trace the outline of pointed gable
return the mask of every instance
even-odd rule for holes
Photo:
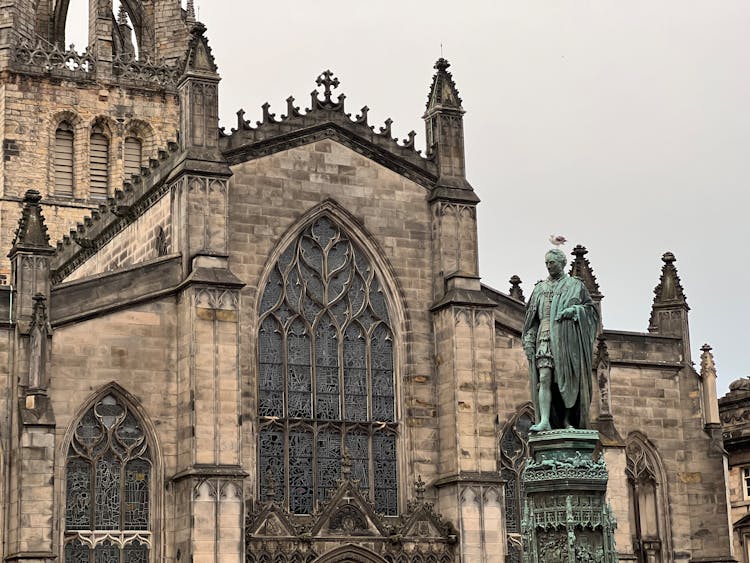
[[[310,532],[312,536],[328,536],[332,535],[351,536],[388,536],[387,530],[371,504],[364,496],[357,483],[346,476],[340,482],[340,486],[325,504],[319,516],[314,523]]]
[[[25,195],[23,202],[24,204],[10,254],[11,256],[20,251],[38,253],[51,254],[55,251],[50,244],[47,229],[41,207],[41,194],[35,190],[28,190]]]
[[[255,536],[272,537],[293,537],[297,535],[296,529],[287,512],[274,502],[268,502],[264,507],[248,524],[246,529],[248,534]]]

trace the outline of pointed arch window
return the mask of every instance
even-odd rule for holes
[[[521,524],[525,494],[522,477],[523,472],[529,453],[528,443],[529,429],[534,420],[533,408],[530,403],[521,408],[506,424],[500,436],[500,476],[505,482],[505,502],[506,528],[508,551],[506,558],[507,563],[518,563],[522,562]]]
[[[110,393],[94,404],[83,416],[75,428],[68,451],[66,465],[65,530],[64,563],[146,563],[150,562],[151,542],[150,526],[152,463],[149,448],[144,431],[135,416],[119,398]]]
[[[73,190],[74,176],[74,161],[73,157],[74,141],[74,133],[73,128],[69,122],[65,121],[59,124],[55,132],[54,157],[54,185],[55,195],[67,197],[72,197],[74,194]]]
[[[626,474],[628,482],[629,511],[633,548],[639,563],[662,562],[670,551],[668,546],[669,538],[668,520],[665,513],[668,507],[664,486],[664,474],[656,451],[644,437],[633,435],[626,442]]]
[[[397,478],[393,332],[382,287],[374,268],[360,248],[330,219],[322,217],[312,223],[284,252],[274,266],[261,298],[258,349],[259,364],[258,409],[260,417],[259,466],[261,499],[266,497],[270,479],[276,495],[296,514],[311,514],[337,485],[340,474],[342,455],[347,454],[353,461],[352,475],[374,502],[377,510],[387,515],[397,514]]]

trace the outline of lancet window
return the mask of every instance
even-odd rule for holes
[[[123,163],[124,181],[130,181],[133,175],[141,174],[142,154],[142,142],[137,138],[131,136],[126,138],[124,144],[124,156]]]
[[[634,551],[639,562],[644,563],[661,562],[669,551],[667,544],[669,532],[667,521],[663,473],[656,452],[647,440],[638,435],[629,436],[626,445],[626,472],[628,483],[630,525]]]
[[[90,153],[89,157],[90,169],[90,197],[102,199],[108,197],[109,185],[109,140],[100,126],[96,126],[92,130],[90,138]]]
[[[501,434],[500,441],[500,460],[499,464],[501,477],[505,482],[505,495],[506,533],[508,537],[508,553],[506,559],[509,563],[518,563],[522,562],[521,535],[521,522],[523,515],[523,507],[525,495],[523,486],[522,475],[528,455],[528,442],[529,428],[533,424],[534,416],[532,406],[528,404],[521,408],[506,424]]]
[[[311,514],[337,485],[340,474],[342,456],[348,455],[353,463],[352,476],[373,500],[378,511],[387,515],[397,514],[397,428],[395,408],[393,335],[386,301],[378,275],[362,250],[330,219],[323,217],[313,222],[283,253],[273,268],[261,299],[258,344],[259,363],[258,408],[260,417],[259,468],[261,498],[266,498],[270,489],[294,514]]]
[[[74,195],[73,189],[74,183],[74,158],[73,154],[74,144],[74,133],[73,128],[67,121],[63,121],[58,125],[55,135],[54,153],[53,157],[54,169],[54,185],[55,195],[71,197]]]
[[[116,395],[108,394],[94,404],[83,416],[75,428],[68,451],[66,465],[65,528],[64,563],[146,563],[150,562],[151,542],[150,523],[152,464],[145,432],[130,409]]]

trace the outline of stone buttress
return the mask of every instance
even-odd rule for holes
[[[446,60],[441,58],[437,63],[425,115],[428,151],[438,163],[438,179],[430,201],[432,218],[434,290],[433,318],[440,450],[437,479],[434,484],[438,489],[440,511],[459,528],[461,561],[504,562],[503,490],[497,470],[497,447],[495,437],[496,406],[493,356],[494,330],[493,303],[482,294],[479,280],[476,229],[476,205],[479,200],[466,179],[463,140],[463,109]]]

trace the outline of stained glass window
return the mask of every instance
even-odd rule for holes
[[[113,394],[108,394],[96,403],[83,415],[74,432],[68,452],[66,467],[66,498],[64,563],[148,563],[150,559],[150,493],[152,469],[149,448],[144,431],[126,405]]]
[[[398,429],[395,416],[393,336],[381,283],[365,254],[332,220],[323,217],[311,224],[283,253],[273,268],[261,298],[259,334],[258,408],[260,417],[259,461],[260,491],[262,499],[269,495],[269,476],[274,497],[296,514],[311,514],[335,489],[341,474],[341,458],[346,453],[352,460],[352,476],[381,513],[396,515],[398,501],[396,449]]]

